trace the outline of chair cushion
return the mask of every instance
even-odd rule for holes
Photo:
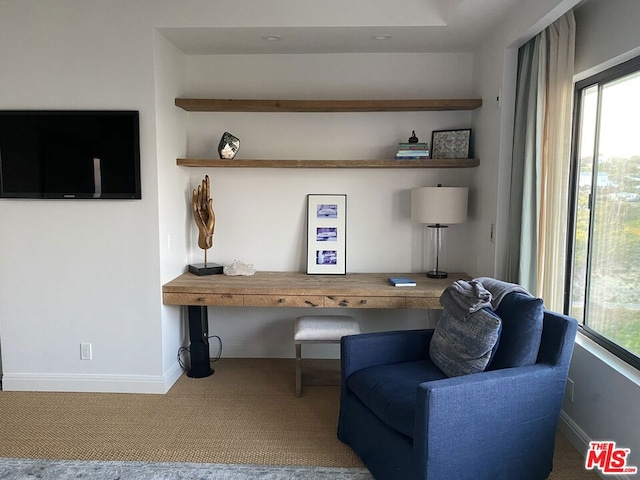
[[[451,377],[481,372],[485,370],[498,344],[502,323],[500,317],[488,308],[482,308],[465,317],[457,317],[444,310],[439,320],[430,344],[429,354],[434,363],[445,373]]]
[[[513,292],[506,295],[499,304],[496,312],[502,320],[502,329],[499,345],[490,366],[491,370],[531,365],[536,363],[542,335],[544,310],[542,299],[525,294]]]
[[[417,398],[417,388],[420,383],[447,377],[430,359],[418,361],[380,365],[359,370],[349,377],[347,384],[349,388],[359,399],[368,408],[387,425],[409,437],[413,438],[415,413]]]

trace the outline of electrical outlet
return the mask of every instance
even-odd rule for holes
[[[571,403],[575,402],[574,401],[574,382],[572,379],[568,378],[566,383],[565,394],[566,399]]]
[[[81,343],[80,346],[80,359],[83,360],[92,360],[92,348],[91,343]]]

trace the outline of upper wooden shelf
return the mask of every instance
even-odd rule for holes
[[[462,110],[473,110],[482,106],[482,99],[420,99],[398,100],[275,100],[229,99],[181,98],[175,98],[175,105],[187,111],[194,112],[383,112],[406,111],[439,111]]]
[[[176,165],[191,167],[213,167],[236,168],[465,168],[476,167],[480,164],[478,159],[443,159],[387,160],[271,160],[249,159],[205,159],[179,158]]]

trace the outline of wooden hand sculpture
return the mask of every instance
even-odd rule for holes
[[[206,265],[207,250],[213,246],[213,236],[215,224],[215,215],[213,210],[212,201],[210,194],[210,181],[207,174],[201,183],[193,192],[192,206],[194,218],[199,231],[198,246],[205,251],[205,263]]]

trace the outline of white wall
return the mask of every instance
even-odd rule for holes
[[[640,466],[640,373],[622,362],[588,339],[579,334],[569,375],[574,384],[574,402],[565,399],[563,406],[563,415],[566,425],[565,430],[580,451],[585,452],[590,440],[615,440],[619,447],[629,448],[628,465]],[[640,17],[640,2],[627,0],[590,0],[576,11],[576,78],[585,78],[640,54],[640,33],[634,20]]]
[[[577,4],[579,0],[540,0],[524,3],[507,18],[479,48],[475,56],[474,82],[483,99],[483,107],[474,116],[474,127],[478,133],[476,139],[477,154],[482,160],[480,168],[473,174],[472,189],[479,192],[473,207],[476,212],[472,221],[477,237],[470,254],[476,261],[476,274],[505,278],[508,252],[507,240],[510,229],[521,227],[509,225],[511,161],[515,102],[517,55],[518,48]],[[495,244],[489,240],[491,223],[495,223]]]
[[[482,163],[472,181],[473,186],[490,185],[479,200],[478,230],[486,229],[486,223],[496,214],[497,240],[495,249],[481,237],[477,245],[477,255],[480,262],[494,254],[495,271],[491,272],[488,264],[478,273],[503,275],[506,258],[506,236],[510,228],[506,221],[509,204],[509,184],[513,114],[513,100],[515,96],[515,69],[517,61],[517,48],[573,6],[568,2],[528,2],[526,7],[532,11],[518,10],[483,46],[476,56],[474,77],[482,94],[484,105],[474,118],[474,127],[480,133],[476,143]],[[631,449],[629,465],[640,465],[640,448],[638,398],[639,392],[637,372],[613,359],[587,339],[579,334],[569,375],[574,382],[574,401],[564,400],[561,427],[578,450],[585,454],[589,440],[615,440],[621,446]],[[640,34],[633,21],[640,13],[640,4],[632,0],[590,0],[576,11],[576,78],[582,78],[638,54],[640,43]],[[495,98],[501,90],[502,105],[496,105]],[[489,160],[495,167],[483,170]]]
[[[640,31],[637,24],[637,14],[640,8],[640,4],[635,0],[614,0],[608,1],[590,0],[575,11],[577,28],[576,35],[576,46],[575,67],[576,79],[582,79],[634,57],[640,55]]]
[[[153,32],[156,26],[223,26],[231,17],[250,25],[261,14],[270,22],[274,12],[260,12],[246,2],[211,4],[207,2],[63,0],[0,1],[0,64],[4,66],[0,78],[0,108],[124,108],[141,110],[142,201],[82,202],[7,200],[0,203],[0,333],[4,389],[48,389],[165,392],[177,373],[174,355],[185,340],[183,311],[161,305],[161,284],[182,271],[186,262],[201,260],[188,207],[189,193],[206,172],[211,175],[218,222],[212,257],[223,264],[237,258],[253,263],[261,270],[304,269],[304,195],[312,192],[349,194],[349,271],[398,270],[421,271],[422,230],[409,222],[409,188],[439,182],[471,186],[471,221],[450,229],[449,270],[460,268],[475,274],[499,274],[504,250],[499,241],[508,227],[502,224],[508,182],[510,109],[505,104],[513,95],[513,46],[524,33],[549,20],[566,1],[527,2],[529,10],[511,19],[489,39],[474,58],[463,54],[411,56],[353,56],[187,57]],[[357,171],[194,169],[174,166],[176,155],[214,155],[218,139],[225,129],[241,137],[241,156],[301,158],[387,156],[386,147],[408,136],[413,129],[427,141],[431,130],[472,123],[481,167],[467,170]],[[172,106],[175,95],[310,97],[312,93],[327,98],[481,95],[485,106],[477,113],[271,115],[186,113]],[[224,356],[291,356],[294,348],[290,340],[294,317],[306,309],[211,309],[211,332],[225,339]],[[599,415],[617,405],[613,398],[637,404],[637,391],[577,347],[575,375],[578,411],[566,410],[588,436],[607,435],[640,450],[625,414],[597,426],[590,424],[589,411]],[[353,312],[367,329],[408,328],[434,324],[427,312],[360,310]],[[93,342],[94,361],[79,361],[79,342]],[[495,221],[498,227],[498,244],[488,242],[488,226]],[[222,60],[243,75],[219,67]],[[501,88],[502,108],[494,100]],[[288,16],[281,24],[296,24]],[[229,15],[237,7],[243,15]]]
[[[184,271],[184,266],[188,263],[190,214],[188,198],[189,179],[186,171],[176,168],[175,159],[184,154],[186,147],[187,118],[184,111],[173,106],[174,99],[184,88],[186,81],[186,57],[172,44],[156,32],[154,36],[155,56],[155,84],[158,184],[160,267],[160,282],[165,283]],[[178,367],[176,346],[188,344],[188,335],[187,324],[183,317],[185,313],[180,308],[161,306],[163,339],[162,350],[163,370],[167,386],[171,386],[182,372]]]
[[[187,114],[173,106],[173,98],[179,94],[250,94],[310,97],[321,92],[327,98],[386,98],[473,95],[471,54],[432,56],[324,56],[272,57],[251,66],[248,58],[225,57],[242,76],[221,68],[215,57],[188,58],[155,32],[156,27],[216,26],[269,24],[298,25],[302,14],[293,2],[282,0],[283,9],[259,9],[254,2],[149,1],[45,0],[0,1],[0,109],[133,109],[141,111],[142,201],[89,202],[8,200],[0,201],[0,333],[4,389],[165,392],[179,373],[174,356],[185,341],[183,309],[161,306],[161,284],[182,272],[189,259],[199,260],[188,203],[191,190],[206,172],[212,175],[218,225],[212,257],[225,264],[237,257],[255,264],[258,269],[303,270],[305,194],[312,192],[336,192],[349,194],[349,271],[398,270],[422,271],[422,228],[410,224],[408,190],[415,185],[444,184],[467,185],[470,172],[463,170],[376,171],[222,170],[187,169],[175,166],[175,158],[187,154],[213,152],[222,131],[229,129],[242,137],[242,154],[356,158],[389,156],[396,142],[407,139],[413,129],[426,141],[432,129],[470,126],[471,113],[318,115],[311,118],[284,116],[264,123],[264,119]],[[225,355],[290,356],[293,310],[246,309],[229,312],[213,310],[212,332],[225,338]],[[452,228],[447,260],[449,270],[467,270],[460,244],[469,232],[466,225]],[[427,312],[412,311],[393,314],[394,328],[431,325]],[[388,328],[388,316],[379,311],[365,311],[368,329]],[[341,21],[363,19],[359,3],[338,11]],[[310,24],[332,24],[338,10],[325,9]],[[79,361],[79,342],[93,343],[93,361]],[[264,207],[270,203],[280,212],[276,218]],[[296,149],[285,148],[294,139]]]
[[[154,116],[152,30],[133,26],[135,11],[125,22],[115,3],[57,1],[0,2],[0,109],[131,109],[140,111],[142,188],[143,199],[138,201],[75,201],[3,200],[0,204],[0,325],[5,389],[66,389],[70,390],[137,389],[158,391],[162,389],[162,332],[159,327],[161,298],[159,277],[158,214]],[[93,346],[93,361],[79,361],[79,342],[90,342]]]
[[[305,270],[305,196],[309,193],[346,193],[348,197],[347,271],[421,271],[421,244],[422,227],[410,223],[408,190],[415,185],[435,185],[438,181],[451,185],[466,185],[470,169],[409,170],[375,170],[189,169],[194,186],[206,172],[211,176],[216,216],[216,233],[211,254],[223,264],[238,258],[253,263],[258,270]],[[382,98],[465,97],[474,95],[471,88],[472,54],[344,55],[291,55],[195,56],[189,58],[189,95],[229,98]],[[347,159],[393,158],[398,141],[407,141],[413,129],[421,140],[429,142],[432,129],[471,126],[470,112],[413,112],[375,113],[189,113],[188,156],[215,156],[219,138],[226,129],[241,139],[239,158]],[[195,259],[200,261],[201,252],[196,248]]]
[[[640,394],[640,375],[638,371],[626,364],[586,337],[578,334],[568,378],[573,382],[573,402],[568,395],[564,399],[561,420],[562,430],[581,453],[585,455],[590,441],[611,440],[615,441],[618,447],[631,449],[626,462],[628,466],[640,466],[640,405],[638,401]]]
[[[216,229],[209,259],[225,265],[236,259],[254,264],[257,270],[304,271],[306,267],[306,195],[310,193],[347,193],[347,271],[352,272],[423,272],[423,227],[410,222],[409,189],[415,186],[443,184],[467,186],[471,169],[376,170],[236,169],[188,168],[192,186],[198,184],[206,173],[210,176],[216,216]],[[380,54],[195,56],[188,57],[188,87],[183,96],[225,98],[324,99],[377,98],[473,98],[472,79],[473,55],[468,54]],[[216,158],[218,141],[225,130],[240,138],[239,158],[325,159],[393,158],[396,143],[407,140],[413,129],[421,141],[431,141],[431,130],[442,128],[465,128],[471,125],[471,112],[325,113],[189,113],[188,156]],[[294,318],[304,312],[296,309],[210,309],[210,333],[222,336],[225,356],[292,357],[294,350],[292,335]],[[349,311],[361,319],[364,330],[431,326],[425,311],[362,311]],[[469,234],[465,225],[450,227],[445,265],[450,272],[467,270],[464,243]],[[192,224],[192,261],[202,262],[202,253],[196,245],[197,231]],[[335,355],[334,349],[317,349],[314,355]]]

